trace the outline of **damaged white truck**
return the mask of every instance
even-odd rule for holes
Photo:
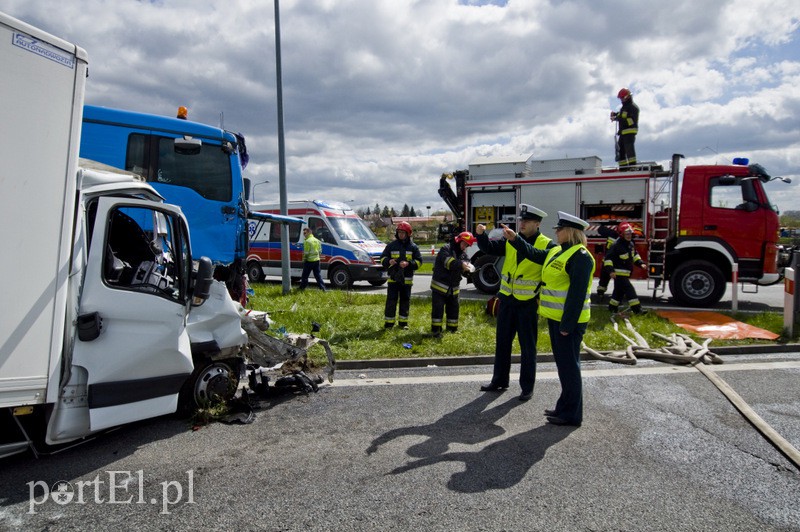
[[[0,84],[0,185],[3,191],[2,222],[5,253],[0,265],[3,282],[3,308],[0,323],[0,457],[31,449],[35,454],[118,425],[175,412],[181,399],[191,404],[229,391],[244,373],[243,349],[248,340],[239,323],[239,314],[222,283],[212,281],[210,261],[192,258],[187,222],[179,208],[164,203],[158,192],[137,177],[77,159],[88,59],[84,50],[0,12],[0,61],[4,71]]]

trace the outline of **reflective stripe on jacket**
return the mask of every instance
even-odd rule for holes
[[[561,321],[566,303],[568,291],[570,286],[570,277],[566,270],[566,264],[573,255],[580,250],[584,250],[591,259],[592,263],[592,276],[594,272],[594,258],[582,244],[577,244],[564,251],[559,247],[551,249],[546,259],[542,274],[543,285],[540,298],[539,309],[539,315],[557,321]],[[578,319],[578,323],[588,322],[590,318],[590,306],[591,282],[589,282],[581,312]]]
[[[501,287],[499,292],[505,295],[512,296],[519,300],[528,300],[536,297],[542,278],[542,266],[527,259],[518,260],[516,249],[508,242],[506,242],[505,259],[501,276]],[[535,249],[545,250],[552,239],[540,233],[533,245]]]

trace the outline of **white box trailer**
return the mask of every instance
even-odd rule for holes
[[[0,12],[0,63],[3,69],[0,84],[0,183],[4,198],[0,221],[3,230],[4,260],[0,261],[0,277],[3,281],[3,318],[0,325],[0,406],[43,403],[57,395],[58,358],[63,344],[72,232],[75,215],[76,176],[78,168],[78,146],[88,57],[84,50]]]
[[[201,259],[195,273],[186,219],[178,207],[165,204],[162,197],[139,176],[78,159],[87,59],[85,51],[0,12],[0,102],[0,184],[2,191],[0,213],[6,252],[0,262],[0,278],[3,284],[3,308],[0,323],[0,457],[31,449],[71,442],[117,425],[175,412],[180,399],[198,402],[229,391],[243,368],[239,349],[248,339],[239,325],[239,315],[221,283],[213,283],[211,260]]]

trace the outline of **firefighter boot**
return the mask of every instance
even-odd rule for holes
[[[648,313],[649,312],[640,305],[642,304],[638,304],[636,305],[632,305],[631,308],[632,312],[638,315],[644,315]]]

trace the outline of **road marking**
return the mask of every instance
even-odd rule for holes
[[[454,383],[487,382],[491,381],[491,373],[480,374],[407,377],[386,377],[374,378],[369,376],[369,369],[361,373],[366,378],[346,379],[335,379],[331,386],[336,387],[353,387],[399,385]],[[584,378],[611,377],[639,375],[656,375],[698,372],[694,367],[661,365],[663,366],[638,367],[634,366],[616,367],[605,369],[595,369],[584,366],[581,373]],[[775,362],[760,362],[713,365],[713,371],[718,372],[791,369],[800,369],[800,361],[777,361]],[[536,380],[554,380],[558,378],[556,371],[537,371]],[[516,382],[518,374],[512,373],[511,381]],[[449,368],[441,367],[446,370]]]

